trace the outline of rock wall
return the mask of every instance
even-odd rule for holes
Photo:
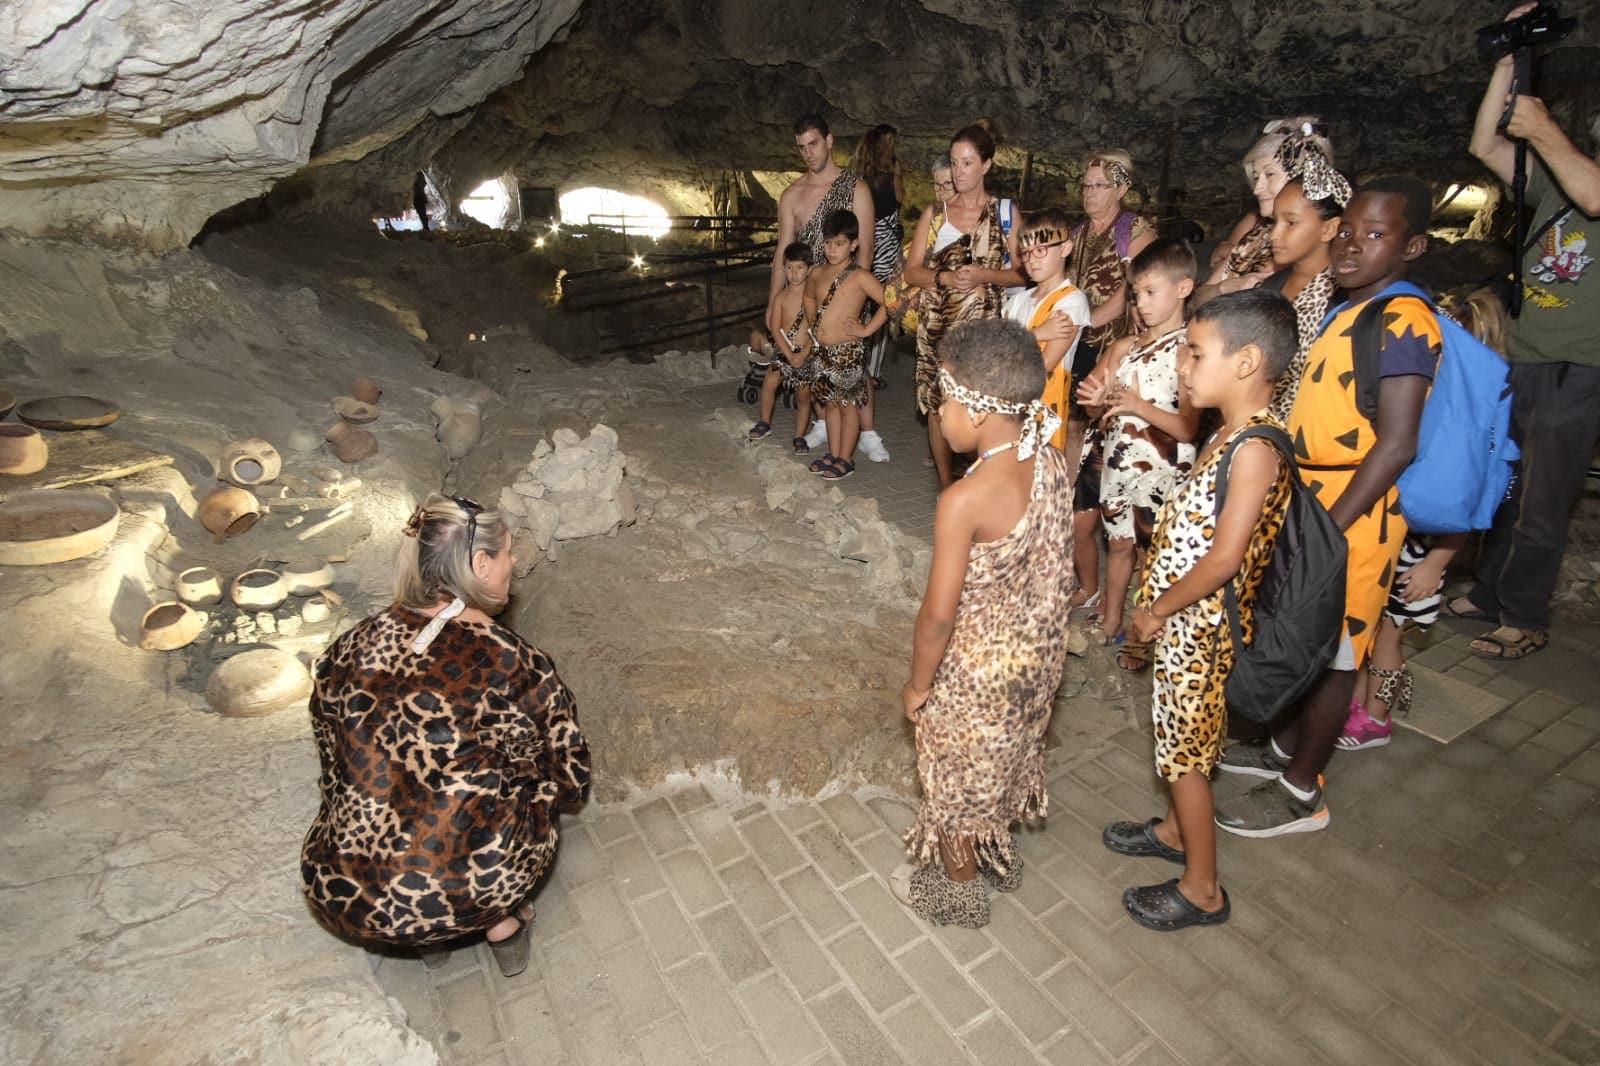
[[[217,210],[259,194],[300,169],[358,160],[404,137],[428,116],[458,116],[519,75],[528,57],[571,21],[582,0],[321,0],[295,5],[249,0],[196,4],[173,0],[35,0],[0,9],[0,226],[26,233],[85,232],[162,248],[186,243]],[[392,174],[401,185],[424,157],[392,161]]]

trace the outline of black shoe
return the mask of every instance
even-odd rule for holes
[[[1220,924],[1227,921],[1231,913],[1231,903],[1225,890],[1220,890],[1223,900],[1222,907],[1216,912],[1203,911],[1180,892],[1177,878],[1164,883],[1127,889],[1123,895],[1123,906],[1134,920],[1145,927],[1161,931],[1174,931],[1192,926]]]
[[[1181,865],[1186,863],[1185,853],[1162,842],[1156,834],[1155,829],[1164,819],[1152,818],[1145,822],[1119,821],[1105,827],[1102,832],[1102,840],[1107,848],[1120,854],[1136,857],[1159,857]]]

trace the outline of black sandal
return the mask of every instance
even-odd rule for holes
[[[1164,819],[1152,818],[1145,822],[1119,821],[1106,826],[1102,832],[1102,841],[1106,847],[1116,853],[1136,857],[1159,857],[1181,865],[1186,863],[1185,853],[1162,842],[1155,832],[1155,828]]]
[[[792,439],[792,447],[794,454],[799,455],[809,454],[811,449],[804,436],[797,436]]]
[[[820,471],[820,475],[824,480],[835,481],[845,478],[854,473],[856,468],[853,461],[833,456],[833,462],[826,468]]]
[[[1223,901],[1222,907],[1216,912],[1204,911],[1182,894],[1178,887],[1178,878],[1160,884],[1130,888],[1123,893],[1123,906],[1136,922],[1148,928],[1160,931],[1174,931],[1194,926],[1220,924],[1227,921],[1231,912],[1231,905],[1226,891],[1219,888]]]
[[[751,441],[756,441],[761,440],[771,434],[771,426],[770,422],[762,420],[763,421],[757,421],[747,434],[747,439]]]
[[[825,453],[823,457],[812,461],[808,466],[808,471],[821,474],[825,468],[830,468],[835,460],[835,457],[830,453]]]

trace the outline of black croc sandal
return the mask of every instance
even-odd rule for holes
[[[1231,912],[1231,904],[1225,890],[1221,890],[1224,905],[1216,912],[1204,911],[1185,897],[1178,888],[1178,878],[1160,884],[1130,888],[1123,893],[1123,904],[1130,917],[1143,926],[1160,931],[1174,931],[1194,926],[1220,924],[1227,921]]]
[[[1185,864],[1186,857],[1184,852],[1163,843],[1155,833],[1155,828],[1164,819],[1152,818],[1145,822],[1119,821],[1106,826],[1102,832],[1102,841],[1107,848],[1120,854],[1136,857],[1159,857],[1178,864]]]
[[[800,455],[809,454],[811,449],[804,436],[797,436],[792,439],[792,449],[795,455]]]

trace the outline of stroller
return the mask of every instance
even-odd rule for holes
[[[738,386],[737,397],[741,403],[756,403],[768,373],[778,373],[775,363],[778,357],[764,358],[765,353],[759,353],[747,345],[746,349],[750,367]],[[779,385],[777,399],[783,408],[791,411],[796,408],[796,400],[793,386],[788,380]]]

